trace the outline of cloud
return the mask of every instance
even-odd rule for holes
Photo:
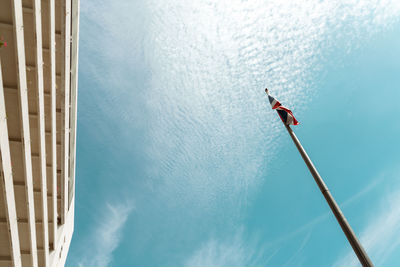
[[[303,259],[304,261],[304,257],[301,253],[306,246],[308,242],[310,239],[312,231],[310,230],[303,239],[299,247],[298,248],[286,262],[283,266],[301,266],[301,263]]]
[[[382,266],[389,257],[392,256],[394,251],[400,249],[400,189],[398,191],[388,195],[383,199],[379,208],[373,213],[376,214],[367,223],[367,225],[361,235],[360,241],[376,266]],[[345,266],[351,267],[354,266],[359,266],[359,262],[352,250],[350,250],[343,256],[341,256],[337,262],[332,265],[336,267]]]
[[[266,162],[280,145],[278,137],[282,130],[280,123],[268,108],[263,90],[266,85],[284,103],[298,113],[306,107],[316,89],[313,78],[321,69],[324,56],[344,40],[346,51],[350,51],[354,43],[391,25],[398,17],[400,6],[397,1],[360,1],[354,0],[349,2],[309,0],[294,3],[290,1],[195,1],[188,4],[178,0],[158,1],[91,1],[82,2],[82,28],[89,37],[81,44],[86,51],[85,69],[99,84],[89,101],[96,104],[92,111],[102,115],[95,130],[117,132],[115,143],[124,143],[128,147],[137,140],[132,137],[132,129],[141,128],[146,140],[140,140],[144,154],[150,164],[145,165],[149,186],[162,191],[159,195],[174,200],[173,196],[180,196],[179,203],[195,202],[197,206],[209,210],[219,206],[222,201],[240,202],[239,206],[245,206],[249,192],[262,182],[261,177],[265,174]],[[82,119],[93,122],[91,112],[84,110]]]
[[[307,106],[311,93],[316,91],[313,77],[322,67],[324,56],[345,40],[345,48],[349,51],[355,39],[371,34],[377,29],[382,30],[394,17],[399,8],[395,1],[387,3],[393,10],[378,2],[352,1],[348,6],[338,1],[267,1],[194,1],[189,6],[176,1],[149,1],[152,8],[151,21],[144,48],[145,57],[152,74],[146,94],[146,104],[151,117],[148,123],[149,142],[146,153],[154,164],[149,171],[150,175],[163,181],[162,193],[168,195],[179,195],[182,202],[194,202],[203,209],[210,210],[221,207],[224,202],[241,207],[247,206],[247,198],[262,181],[268,161],[279,147],[282,126],[268,107],[263,89],[268,86],[273,94],[298,114]]]
[[[233,267],[252,266],[265,266],[275,254],[280,250],[275,247],[274,249],[269,248],[269,249],[254,240],[251,241],[243,239],[243,232],[239,230],[236,234],[226,240],[217,240],[212,238],[205,243],[196,250],[193,253],[184,263],[184,267],[222,267],[229,266]]]
[[[112,252],[118,247],[121,240],[123,228],[134,207],[130,204],[112,204],[106,203],[103,214],[99,217],[93,231],[88,236],[86,240],[81,245],[82,253],[82,257],[78,262],[78,266],[83,267],[107,267],[112,261]]]
[[[290,258],[284,259],[284,262],[276,263],[271,262],[274,258],[281,250],[281,248],[289,245],[282,242],[260,242],[259,238],[248,238],[244,233],[243,228],[242,228],[228,238],[222,239],[211,238],[194,251],[186,260],[183,265],[186,267],[223,267],[230,266],[235,267],[256,266],[268,266],[272,264],[284,266],[290,266],[301,265],[301,262],[304,258],[301,253],[306,246],[311,236],[311,230],[299,239],[290,242],[291,245],[296,244],[297,248]]]
[[[334,216],[331,210],[327,207],[327,211],[317,216],[300,227],[292,231],[287,233],[272,241],[273,244],[279,245],[288,242],[305,234],[308,236],[307,241],[312,232],[314,227],[319,224],[324,222],[327,219]],[[383,180],[384,176],[381,175],[379,178],[373,180],[358,192],[353,195],[342,203],[339,203],[340,208],[343,209],[347,207],[358,200],[364,197],[374,189]]]
[[[243,229],[238,231],[229,238],[221,240],[222,239],[211,238],[194,251],[184,263],[184,267],[199,267],[208,266],[213,267],[234,266],[238,267],[247,266],[267,266],[282,247],[297,244],[297,249],[284,262],[280,263],[283,266],[302,266],[302,262],[306,259],[302,253],[309,241],[312,235],[314,227],[333,215],[329,209],[328,211],[318,216],[301,227],[278,238],[267,243],[260,242],[255,239],[248,240],[243,237],[245,237]],[[400,243],[397,239],[400,234],[400,192],[393,194],[386,199],[383,207],[389,208],[381,213],[379,217],[372,221],[363,234],[361,239],[369,251],[375,251],[374,256],[380,261],[375,263],[380,266],[385,260],[395,249],[399,247]],[[378,178],[373,180],[356,194],[339,205],[344,208],[350,205],[368,194],[375,189],[385,177],[381,174]],[[353,252],[354,251],[350,251],[334,265],[335,267],[348,266],[358,266],[358,261]]]
[[[316,90],[313,77],[320,71],[324,56],[344,40],[346,51],[351,50],[355,40],[370,37],[360,33],[372,34],[387,27],[396,20],[400,10],[398,1],[352,1],[348,2],[311,0],[298,2],[286,1],[195,1],[188,4],[180,0],[116,1],[82,1],[81,12],[81,47],[80,62],[84,67],[79,70],[97,86],[85,88],[80,111],[82,126],[89,125],[94,134],[108,132],[107,140],[111,148],[115,144],[123,144],[124,148],[133,150],[132,143],[142,143],[138,153],[146,160],[145,170],[149,191],[143,191],[170,207],[203,218],[211,209],[229,217],[246,205],[249,190],[256,189],[265,173],[266,162],[280,146],[278,137],[283,127],[268,107],[263,89],[266,85],[285,104],[300,114]],[[238,262],[252,262],[243,253],[256,253],[243,248],[243,240],[236,243],[209,241],[193,256],[193,263],[204,258],[217,263],[235,251],[239,252]],[[114,239],[95,249],[109,251],[100,261],[108,263],[119,239]],[[145,140],[138,140],[132,129],[142,129]],[[113,223],[122,227],[126,220],[120,220]],[[98,139],[104,141],[104,134]]]

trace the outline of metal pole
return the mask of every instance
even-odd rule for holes
[[[330,207],[341,227],[352,247],[360,262],[364,267],[372,267],[374,266],[372,262],[363,248],[339,207],[335,201],[321,177],[296,136],[293,131],[289,126],[284,123],[285,126],[297,148],[306,164],[319,188],[328,203]]]

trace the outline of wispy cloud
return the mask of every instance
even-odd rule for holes
[[[303,259],[304,261],[304,257],[302,257],[301,253],[306,246],[308,242],[310,239],[312,231],[310,230],[303,239],[301,243],[298,248],[286,262],[283,266],[301,266],[301,263]]]
[[[310,101],[309,93],[315,90],[312,77],[319,71],[323,62],[322,58],[338,44],[337,39],[345,40],[349,48],[356,38],[366,37],[359,32],[367,32],[371,29],[382,29],[396,14],[393,10],[400,10],[395,1],[386,4],[394,9],[389,10],[377,1],[365,4],[361,1],[352,1],[348,6],[338,1],[303,1],[294,3],[289,1],[197,1],[185,6],[178,1],[150,1],[152,9],[151,22],[144,51],[153,75],[147,93],[147,107],[152,116],[149,125],[148,135],[151,141],[146,152],[155,164],[151,174],[165,181],[162,189],[164,194],[181,196],[180,201],[192,201],[207,210],[215,209],[225,201],[241,206],[247,206],[247,193],[252,192],[261,183],[267,161],[274,155],[279,143],[277,136],[282,130],[280,123],[267,108],[263,86],[270,86],[277,97],[298,112]],[[174,12],[171,19],[166,12]],[[337,36],[344,31],[347,36]],[[374,10],[373,15],[368,10]]]
[[[133,208],[132,204],[125,203],[123,204],[111,204],[107,203],[103,212],[99,217],[97,221],[97,225],[94,225],[94,230],[88,236],[82,245],[82,258],[78,260],[78,266],[83,267],[107,267],[112,261],[112,253],[118,246],[121,240],[122,235],[121,234],[124,226]]]
[[[281,236],[277,239],[272,242],[275,244],[280,244],[292,240],[292,239],[305,234],[306,232],[308,237],[315,226],[323,222],[331,216],[334,216],[330,209],[326,211],[300,227],[286,234]],[[348,199],[342,203],[338,203],[342,210],[343,209],[350,205],[354,202],[363,197],[376,187],[383,179],[385,177],[381,175],[379,178],[373,180],[367,185]]]
[[[284,266],[300,266],[305,259],[302,253],[311,238],[314,227],[326,220],[329,216],[333,216],[331,211],[327,211],[296,230],[267,243],[260,242],[255,239],[249,240],[244,237],[243,230],[236,232],[232,237],[223,240],[212,238],[195,250],[185,262],[184,267],[197,267],[208,266],[212,267],[235,266],[267,266],[278,252],[279,254],[280,249],[288,244],[298,243],[298,247],[286,261],[281,263]],[[379,216],[372,219],[367,228],[362,235],[361,240],[368,250],[372,252],[375,258],[379,259],[375,264],[380,265],[395,249],[399,248],[400,242],[397,237],[400,235],[400,191],[391,195],[382,203],[381,207],[385,207]],[[340,207],[345,208],[372,191],[385,177],[381,174],[377,179],[373,180],[356,194],[342,203]],[[353,251],[349,251],[339,261],[334,264],[335,267],[348,266],[358,266],[358,260],[354,255]]]
[[[87,34],[81,41],[80,63],[86,67],[79,69],[99,87],[91,87],[84,91],[87,100],[81,111],[83,123],[97,121],[97,127],[87,127],[97,132],[109,131],[107,138],[116,138],[115,142],[130,148],[139,141],[132,137],[132,129],[141,128],[148,139],[139,152],[152,162],[146,172],[150,178],[146,181],[157,190],[157,197],[201,214],[200,209],[220,208],[223,201],[247,203],[246,191],[257,187],[263,175],[265,162],[278,146],[277,137],[281,128],[279,123],[265,123],[272,120],[273,113],[267,111],[263,89],[265,85],[271,86],[277,96],[297,111],[305,101],[310,101],[309,92],[315,89],[311,77],[320,70],[320,59],[336,45],[336,38],[347,39],[350,46],[356,38],[361,38],[360,31],[375,32],[389,25],[400,11],[398,1],[351,1],[345,5],[338,1],[325,1],[311,0],[294,3],[287,1],[198,1],[186,6],[182,1],[105,1],[89,0],[82,2],[81,32]],[[133,207],[110,205],[106,208],[107,214],[92,235],[93,247],[88,254],[94,257],[81,260],[82,266],[105,266],[111,261],[113,252],[120,241],[120,233]],[[202,262],[218,265],[233,257],[238,263],[253,263],[258,254],[239,237],[233,243],[211,240],[198,250],[188,262],[187,266],[198,266]]]
[[[234,267],[251,266],[265,266],[280,249],[276,247],[273,248],[267,247],[254,240],[244,240],[242,231],[238,231],[232,237],[225,240],[219,240],[212,238],[205,243],[196,250],[189,257],[184,264],[185,267],[221,267],[230,266]]]
[[[81,44],[90,56],[86,57],[86,72],[99,82],[97,92],[90,95],[91,102],[98,103],[91,109],[103,118],[94,129],[120,129],[118,138],[125,133],[123,142],[130,145],[132,128],[140,128],[146,137],[144,153],[153,164],[145,170],[151,178],[148,183],[163,184],[162,193],[171,196],[181,195],[180,202],[192,201],[206,209],[212,209],[223,201],[239,201],[245,205],[247,200],[246,192],[258,187],[267,161],[279,145],[277,138],[282,128],[267,109],[263,90],[264,86],[270,86],[279,99],[297,111],[301,110],[310,99],[309,93],[315,91],[312,77],[321,69],[322,58],[339,44],[338,39],[345,40],[349,51],[357,38],[367,38],[359,32],[373,33],[385,28],[395,20],[400,9],[399,1],[364,1],[354,0],[344,4],[340,1],[327,1],[309,0],[296,3],[284,1],[196,1],[190,4],[183,4],[180,0],[168,1],[99,1],[90,0],[82,4],[82,12],[86,20],[81,27],[91,37]],[[91,111],[86,111],[83,119],[93,122]],[[113,128],[103,121],[113,121]],[[136,91],[135,84],[140,84],[140,88]],[[143,74],[138,69],[147,70]]]
[[[374,216],[368,221],[365,229],[362,233],[360,239],[365,249],[369,254],[376,266],[381,266],[392,255],[394,251],[400,249],[400,189],[396,192],[390,194],[382,200],[381,205],[377,208]],[[336,262],[333,266],[337,267],[344,266],[352,267],[353,266],[359,266],[358,260],[352,250],[350,250]]]

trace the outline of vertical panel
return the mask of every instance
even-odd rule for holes
[[[35,226],[34,201],[33,193],[32,170],[29,121],[27,87],[26,76],[25,59],[24,36],[22,5],[21,0],[12,0],[14,31],[16,62],[17,66],[19,97],[21,128],[21,135],[23,138],[23,161],[25,184],[25,188],[27,200],[28,212],[28,221],[30,248],[30,259],[33,267],[37,267],[36,229]]]
[[[0,149],[3,174],[3,187],[5,198],[5,205],[7,220],[8,227],[10,236],[10,242],[11,254],[13,262],[15,267],[21,266],[21,258],[19,240],[18,231],[18,227],[15,202],[13,181],[10,152],[7,122],[4,93],[3,83],[2,78],[2,72],[1,59],[0,62]]]
[[[79,49],[78,51],[79,43],[79,0],[72,0],[72,31],[71,64],[71,115],[70,148],[70,169],[69,173],[70,177],[69,188],[69,193],[68,195],[69,201],[68,205],[70,206],[72,201],[75,186],[76,150],[76,136],[77,114],[77,97],[78,75],[78,59]]]
[[[62,169],[62,203],[61,202],[62,208],[63,222],[64,224],[68,208],[68,192],[69,162],[69,125],[70,93],[70,58],[71,24],[71,0],[65,0],[63,8],[65,15],[63,19],[63,25],[64,47],[64,60],[65,58],[62,74],[62,79],[64,90],[64,106],[61,108],[64,110],[63,139],[63,148],[62,152],[63,162],[64,165]]]
[[[34,22],[35,30],[36,52],[36,76],[38,119],[37,118],[39,134],[38,138],[39,140],[39,145],[40,169],[39,167],[41,182],[41,187],[42,217],[42,224],[41,224],[43,235],[43,254],[44,266],[48,266],[48,256],[49,252],[48,247],[48,230],[47,195],[46,163],[45,134],[44,102],[43,72],[42,38],[41,11],[41,0],[34,0]]]
[[[59,1],[54,1],[55,6],[54,13],[54,17],[55,21],[54,25],[55,35],[55,71],[56,75],[55,84],[55,91],[56,125],[56,159],[57,163],[56,176],[56,187],[57,191],[56,198],[57,208],[57,236],[59,236],[59,230],[58,228],[61,224],[64,216],[62,210],[61,200],[62,192],[62,187],[61,173],[63,166],[63,161],[62,152],[63,148],[62,144],[64,139],[63,138],[63,116],[61,108],[63,101],[63,89],[61,77],[62,69],[64,65],[64,44],[61,32],[62,32],[62,21],[65,15],[62,8],[64,0]]]
[[[54,235],[53,250],[57,239],[57,151],[56,124],[56,68],[55,43],[56,45],[55,36],[55,4],[54,0],[49,0],[50,30],[50,50],[51,72],[51,129],[52,156],[52,172],[53,186],[52,191],[53,213],[53,237]]]

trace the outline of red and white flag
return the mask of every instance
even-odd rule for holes
[[[272,109],[275,109],[278,113],[282,121],[287,125],[298,125],[299,123],[295,118],[291,110],[281,105],[281,103],[275,99],[275,98],[270,95],[269,94],[268,89],[265,89],[266,94],[267,93]]]

